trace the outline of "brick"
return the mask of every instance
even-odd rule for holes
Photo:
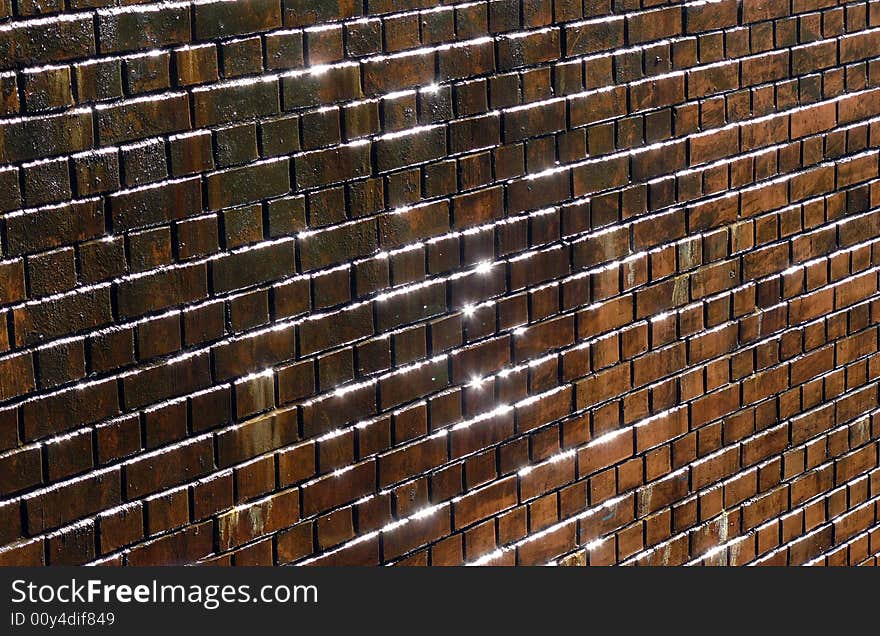
[[[209,383],[210,374],[208,353],[203,353],[190,357],[171,361],[167,363],[145,368],[124,377],[123,382],[123,391],[126,406],[140,407],[168,398],[205,388]]]
[[[390,295],[386,297],[379,297],[376,305],[376,326],[379,331],[386,331],[402,325],[424,319],[444,312],[447,308],[446,295],[446,285],[442,283],[437,283],[418,288],[402,294]]]
[[[213,548],[212,537],[212,522],[208,521],[197,525],[190,526],[149,542],[138,545],[127,554],[127,563],[135,566],[149,564],[176,565],[195,562],[200,558],[212,553]]]
[[[417,50],[405,52],[393,55],[370,58],[364,62],[363,75],[363,90],[365,95],[372,95],[388,93],[416,86],[424,86],[432,83],[435,78],[435,53],[431,52],[422,52]]]
[[[296,157],[295,163],[296,183],[297,189],[307,189],[365,176],[370,175],[370,143],[355,143],[334,148],[304,153]]]
[[[610,87],[569,97],[569,118],[572,126],[579,126],[596,123],[619,116],[623,115],[627,112],[626,99],[626,90],[622,87]]]
[[[42,474],[41,455],[39,447],[33,446],[13,451],[0,455],[0,473],[4,478],[2,491],[4,495],[15,493],[41,483],[43,479]]]
[[[788,8],[783,6],[778,6],[773,3],[766,0],[747,0],[742,7],[742,20],[743,24],[782,17],[789,14]]]
[[[500,127],[501,117],[496,113],[491,113],[486,115],[457,120],[450,123],[449,132],[449,150],[454,153],[465,152],[481,148],[495,146],[500,142]]]
[[[300,326],[301,349],[303,355],[319,351],[372,334],[373,330],[373,320],[369,305],[360,306],[331,315],[306,321]]]
[[[419,474],[441,465],[447,460],[446,436],[433,436],[408,446],[395,450],[379,458],[379,483],[383,487],[399,482],[414,474]]]
[[[304,26],[322,22],[357,16],[361,14],[362,5],[354,0],[335,0],[317,3],[313,3],[308,0],[283,0],[283,6],[285,13],[284,19],[286,25],[295,26]]]
[[[525,105],[504,111],[503,118],[503,137],[505,143],[510,143],[533,137],[558,131],[564,127],[565,111],[565,102],[561,99],[531,105]]]
[[[80,292],[75,290],[64,295],[51,297],[45,300],[31,302],[16,309],[13,313],[13,319],[15,336],[17,344],[31,344],[51,338],[69,334],[101,326],[112,322],[111,304],[109,287],[103,286]]]
[[[572,56],[585,55],[618,47],[624,45],[624,28],[625,18],[621,16],[612,16],[581,22],[566,26],[565,30],[566,56]]]
[[[418,397],[422,394],[436,391],[445,388],[449,382],[446,359],[422,365],[410,372],[399,373],[384,377],[379,381],[380,405],[382,409],[396,406]]]
[[[304,272],[340,262],[350,255],[365,256],[374,252],[378,246],[375,229],[375,221],[368,219],[360,221],[354,221],[349,224],[310,233],[299,239],[300,259]]]
[[[209,439],[204,437],[185,441],[171,448],[165,448],[157,452],[139,456],[126,464],[125,490],[127,497],[138,497],[156,492],[165,488],[195,479],[210,472],[213,466],[212,446]],[[158,465],[162,465],[162,470],[155,470]]]
[[[681,33],[682,23],[682,7],[668,7],[627,16],[627,30],[629,43],[638,43],[672,37]]]
[[[862,95],[845,96],[838,102],[838,122],[841,124],[850,123],[870,116],[870,113],[875,112],[877,106],[880,101],[880,89],[873,89]]]
[[[535,177],[510,182],[507,187],[508,209],[513,213],[542,208],[567,199],[570,195],[571,190],[569,174],[565,170]]]
[[[188,46],[179,48],[174,51],[174,58],[178,83],[185,86],[200,84],[219,80],[217,48],[212,44],[204,44],[202,45]]]
[[[445,81],[466,78],[472,76],[487,74],[495,71],[495,59],[493,43],[489,39],[472,42],[466,42],[458,43],[438,51],[437,55],[438,73],[438,80]]]
[[[282,24],[281,7],[279,0],[248,0],[244,2],[236,2],[223,0],[219,2],[200,2],[194,4],[194,30],[196,38],[202,40],[210,40],[279,28]]]
[[[221,291],[228,291],[285,277],[295,271],[295,254],[293,241],[280,239],[280,241],[256,246],[252,248],[230,253],[220,257],[213,261],[211,269],[212,281],[212,288]]]
[[[740,86],[739,70],[740,64],[735,61],[723,61],[693,69],[688,76],[688,98],[696,98],[736,89]]]
[[[194,125],[200,127],[271,116],[280,112],[279,82],[276,77],[269,76],[264,78],[250,79],[197,87],[192,92]]]
[[[352,467],[341,474],[329,475],[303,486],[302,493],[302,514],[311,515],[357,499],[375,489],[375,467],[373,462],[367,461]]]
[[[39,66],[49,63],[90,56],[95,54],[95,40],[94,25],[91,14],[68,14],[56,19],[40,18],[20,21],[4,26],[0,33],[0,70],[24,66]]]
[[[440,4],[427,0],[205,0],[153,3],[101,0],[0,0],[0,565],[433,565],[481,562],[512,565],[853,564],[876,562],[877,396],[877,206],[880,13],[870,4],[714,0],[665,5],[531,0]]]
[[[73,97],[71,87],[71,72],[68,66],[60,67],[46,67],[38,71],[25,71],[24,76],[24,102],[29,111],[50,110],[65,107],[73,106]]]
[[[455,524],[455,529],[466,527],[480,520],[498,513],[515,505],[517,501],[516,490],[516,477],[508,477],[465,495],[453,505]]]
[[[103,53],[112,53],[130,50],[154,48],[175,44],[186,43],[190,37],[190,14],[189,5],[185,3],[171,3],[164,5],[151,5],[115,8],[98,12],[98,39]]]
[[[426,162],[443,156],[446,151],[446,136],[445,127],[440,126],[381,137],[375,143],[376,162],[377,168],[380,172],[390,171],[404,166]]]
[[[206,185],[209,208],[213,210],[229,207],[285,194],[290,191],[290,175],[289,160],[281,159],[257,163],[210,174],[206,180]]]
[[[719,1],[698,2],[685,6],[686,32],[691,33],[701,33],[707,31],[738,26],[738,3],[731,0],[721,0]]]
[[[587,162],[572,170],[573,190],[576,196],[581,196],[595,193],[604,190],[623,185],[628,182],[629,167],[626,158],[604,159]]]
[[[430,203],[401,209],[381,216],[378,220],[378,228],[380,240],[380,246],[385,249],[399,247],[418,240],[442,234],[449,230],[449,214],[446,203]]]
[[[299,518],[299,494],[296,488],[274,494],[258,501],[234,508],[218,517],[218,526],[220,546],[223,550],[239,545],[255,538],[291,525]]]
[[[96,107],[98,137],[101,145],[110,145],[122,142],[186,130],[191,127],[188,100],[185,94],[169,94],[162,98],[139,99]]]
[[[551,28],[538,31],[517,34],[503,37],[498,40],[498,64],[499,70],[509,70],[517,67],[533,65],[557,58],[560,53],[560,30]]]
[[[25,500],[28,528],[35,533],[58,527],[64,524],[120,503],[121,491],[121,482],[120,471],[118,467],[64,482],[27,496]]]
[[[310,436],[331,431],[351,422],[377,412],[376,401],[376,388],[375,383],[366,383],[340,395],[332,394],[304,404],[302,411],[303,430],[306,436]],[[340,399],[346,395],[350,395],[348,399]]]
[[[411,523],[393,530],[383,536],[384,555],[386,559],[395,558],[422,545],[429,543],[449,533],[450,529],[450,518],[447,510],[438,510]]]
[[[64,113],[53,114],[32,118],[10,119],[0,122],[0,138],[3,142],[0,146],[0,161],[6,163],[16,161],[25,161],[63,154],[69,154],[88,149],[93,146],[94,138],[92,119],[89,112],[81,110],[74,110]]]
[[[117,289],[117,301],[120,314],[127,317],[137,316],[178,304],[197,301],[207,296],[207,268],[202,264],[192,264],[158,271],[146,275],[131,277],[121,282]]]
[[[357,64],[348,63],[329,67],[326,72],[296,71],[282,75],[281,80],[282,91],[284,96],[283,107],[285,111],[336,102],[353,100],[361,97],[361,88],[359,68]]]
[[[224,380],[264,369],[269,364],[292,358],[295,350],[294,329],[290,327],[286,329],[274,330],[265,330],[227,341],[212,348],[212,354],[216,376]]]
[[[202,210],[202,197],[201,180],[197,178],[189,178],[113,193],[109,198],[109,208],[114,229],[127,230],[154,225],[196,214]]]

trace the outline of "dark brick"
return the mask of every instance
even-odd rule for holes
[[[245,1],[201,3],[194,4],[195,37],[201,40],[215,39],[279,28],[281,24],[281,0],[243,0]]]
[[[431,52],[423,52],[418,50],[405,52],[390,56],[371,58],[365,61],[363,72],[363,91],[367,95],[385,94],[403,89],[431,84],[435,78],[435,54]]]
[[[352,144],[344,145],[333,148],[304,153],[295,157],[295,180],[297,189],[309,189],[360,177],[368,176],[371,172],[370,163],[370,144],[356,142]]]
[[[95,38],[93,21],[91,14],[69,14],[58,20],[37,19],[18,21],[4,26],[0,34],[0,70],[26,66],[37,66],[49,63],[90,56],[95,53]]]
[[[407,290],[400,294],[389,294],[385,297],[380,296],[376,302],[376,308],[377,326],[380,331],[386,331],[402,325],[424,319],[444,312],[447,308],[445,282],[441,281],[412,290]]]
[[[217,291],[227,291],[280,278],[295,272],[295,255],[293,241],[283,240],[223,256],[212,262],[212,288]]]
[[[17,255],[50,248],[100,236],[104,231],[104,215],[97,199],[92,199],[79,202],[48,207],[27,211],[19,215],[7,218],[7,235],[10,254]]]
[[[16,309],[13,314],[15,340],[19,345],[35,343],[51,338],[70,334],[104,325],[112,322],[112,316],[109,285],[82,291],[73,291],[61,296],[57,296],[41,301],[35,301]]]
[[[281,82],[284,99],[283,106],[285,111],[356,99],[361,96],[360,77],[359,68],[357,64],[348,63],[329,67],[324,70],[317,70],[296,71],[282,75]]]
[[[142,368],[123,377],[122,381],[124,398],[127,407],[141,407],[168,398],[196,391],[209,386],[211,377],[209,356],[207,352],[203,352],[170,360],[151,367]]]
[[[150,564],[177,565],[191,563],[211,553],[213,549],[213,524],[210,520],[201,524],[191,526],[146,543],[138,545],[127,554],[127,563],[134,566]]]
[[[74,153],[92,147],[94,141],[91,114],[80,109],[68,112],[43,116],[44,117],[5,120],[0,122],[0,161],[5,163],[15,161],[25,161],[57,155]]]
[[[106,380],[87,384],[71,389],[67,389],[27,402],[22,409],[25,439],[36,439],[103,419],[119,413],[118,393],[115,380]]]
[[[308,271],[334,264],[353,256],[365,256],[373,253],[378,247],[375,221],[371,219],[365,219],[332,228],[310,232],[298,239],[300,260],[303,270]]]
[[[126,317],[137,316],[178,304],[196,301],[207,297],[207,267],[203,264],[193,264],[158,270],[145,275],[128,278],[119,283],[117,290],[117,301],[119,314]]]
[[[196,178],[178,180],[117,192],[109,196],[108,201],[114,229],[129,230],[159,224],[199,213],[202,209],[202,199],[201,180]]]
[[[326,0],[319,2],[313,2],[309,0],[283,0],[284,18],[285,26],[306,26],[318,23],[353,17],[361,15],[363,5],[355,0]]]
[[[161,5],[147,5],[115,8],[98,12],[98,38],[102,53],[112,53],[131,50],[154,48],[175,44],[181,44],[189,41],[191,32],[190,21],[190,7],[184,3],[175,4],[169,3]]]
[[[624,45],[624,16],[613,16],[590,20],[566,26],[565,33],[566,56],[584,55],[607,50]]]
[[[212,348],[212,356],[214,360],[215,375],[218,379],[225,380],[237,376],[242,376],[248,373],[263,370],[269,365],[294,358],[296,345],[293,326],[282,329],[269,329],[227,341]]]
[[[442,234],[449,230],[449,218],[448,205],[444,202],[439,203],[430,203],[401,209],[381,216],[378,220],[379,244],[384,249],[399,247],[418,240]]]
[[[349,309],[333,314],[308,320],[300,325],[300,354],[304,355],[328,349],[334,346],[368,336],[373,334],[373,318],[370,304],[364,304],[355,308]]]
[[[290,174],[289,161],[284,159],[255,163],[250,165],[210,174],[206,179],[208,205],[210,209],[215,210],[284,194],[290,191]]]
[[[121,502],[121,470],[117,467],[58,484],[24,498],[29,532],[41,532],[114,506]]]

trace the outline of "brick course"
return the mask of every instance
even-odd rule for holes
[[[92,1],[72,3],[0,3],[0,564],[252,564],[879,565],[880,545],[880,0],[847,3],[720,0],[656,3],[482,0],[201,0],[165,3]]]

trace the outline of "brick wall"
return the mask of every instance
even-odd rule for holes
[[[515,564],[803,564],[877,564],[880,551],[880,421],[878,405],[880,294],[880,1],[788,0],[644,1],[626,0],[251,0],[145,3],[129,0],[0,0],[0,323],[0,564]]]

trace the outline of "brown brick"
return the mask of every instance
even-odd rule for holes
[[[138,545],[129,552],[126,557],[128,564],[135,566],[150,564],[175,565],[191,564],[211,553],[213,549],[212,522],[208,521],[201,524],[190,526],[149,542]]]
[[[624,16],[611,16],[568,25],[565,30],[566,56],[584,55],[610,49],[624,45]]]
[[[112,321],[109,287],[105,286],[81,292],[76,291],[60,296],[55,296],[43,301],[39,301],[22,306],[13,312],[13,319],[16,342],[20,344],[30,344],[51,338],[69,334],[107,324]]]
[[[10,119],[0,122],[0,138],[4,143],[0,145],[0,161],[6,163],[14,161],[25,161],[57,155],[72,153],[88,149],[93,145],[94,137],[91,113],[80,110],[75,110],[65,113],[52,114],[34,118]]]
[[[202,40],[215,39],[279,28],[282,22],[280,1],[276,0],[247,0],[243,2],[224,2],[198,3],[194,5],[194,30],[196,38]]]
[[[299,493],[296,488],[271,495],[263,499],[234,508],[218,517],[218,527],[220,546],[224,550],[239,545],[255,538],[293,524],[299,517]]]
[[[0,70],[25,66],[38,66],[54,62],[89,56],[95,54],[95,37],[92,16],[87,14],[66,15],[64,20],[45,20],[37,19],[17,21],[0,32]]]
[[[115,8],[98,12],[98,38],[102,52],[117,52],[129,50],[152,48],[187,42],[190,37],[190,7],[184,3],[170,4],[160,6],[154,5]]]
[[[25,500],[28,528],[32,532],[41,532],[119,504],[121,500],[121,480],[120,471],[117,467],[61,483],[27,496]]]
[[[123,377],[123,390],[126,407],[140,407],[168,398],[205,388],[210,382],[209,356],[205,352],[199,354],[145,368]]]
[[[361,89],[359,68],[357,64],[348,63],[329,67],[325,72],[295,71],[282,75],[281,82],[284,99],[283,106],[285,111],[336,102],[353,100],[361,97]]]
[[[515,505],[517,501],[515,477],[509,477],[493,483],[485,487],[466,494],[453,505],[453,509],[455,521],[455,529],[466,527],[480,520],[498,513]]]
[[[297,156],[295,163],[296,185],[297,189],[309,189],[363,176],[370,174],[370,143],[355,143],[334,148],[309,152]]]
[[[162,98],[139,99],[108,105],[100,105],[96,108],[98,136],[101,145],[106,145],[186,130],[191,127],[187,96],[183,94],[170,94]]]
[[[126,496],[130,498],[143,496],[186,481],[190,481],[208,473],[213,467],[213,454],[210,439],[202,437],[183,442],[175,446],[137,457],[126,464],[125,487]],[[162,470],[156,470],[159,465]]]
[[[305,485],[302,490],[302,498],[303,504],[302,511],[304,515],[311,515],[357,499],[375,489],[375,466],[373,461],[368,461],[356,465],[339,474],[332,474]]]
[[[381,137],[375,143],[376,162],[377,168],[380,172],[390,171],[408,165],[416,164],[436,159],[444,155],[446,151],[446,132],[443,126],[435,127]]]
[[[177,304],[195,301],[207,297],[207,272],[204,264],[194,264],[156,271],[147,275],[128,278],[120,283],[117,289],[117,301],[120,314],[127,317],[141,315]]]
[[[880,11],[874,5],[730,0],[676,4],[523,0],[459,3],[424,0],[199,0],[193,3],[95,0],[0,0],[0,494],[0,565],[457,565],[483,561],[496,565],[867,564],[876,562],[877,408],[878,179]]]

